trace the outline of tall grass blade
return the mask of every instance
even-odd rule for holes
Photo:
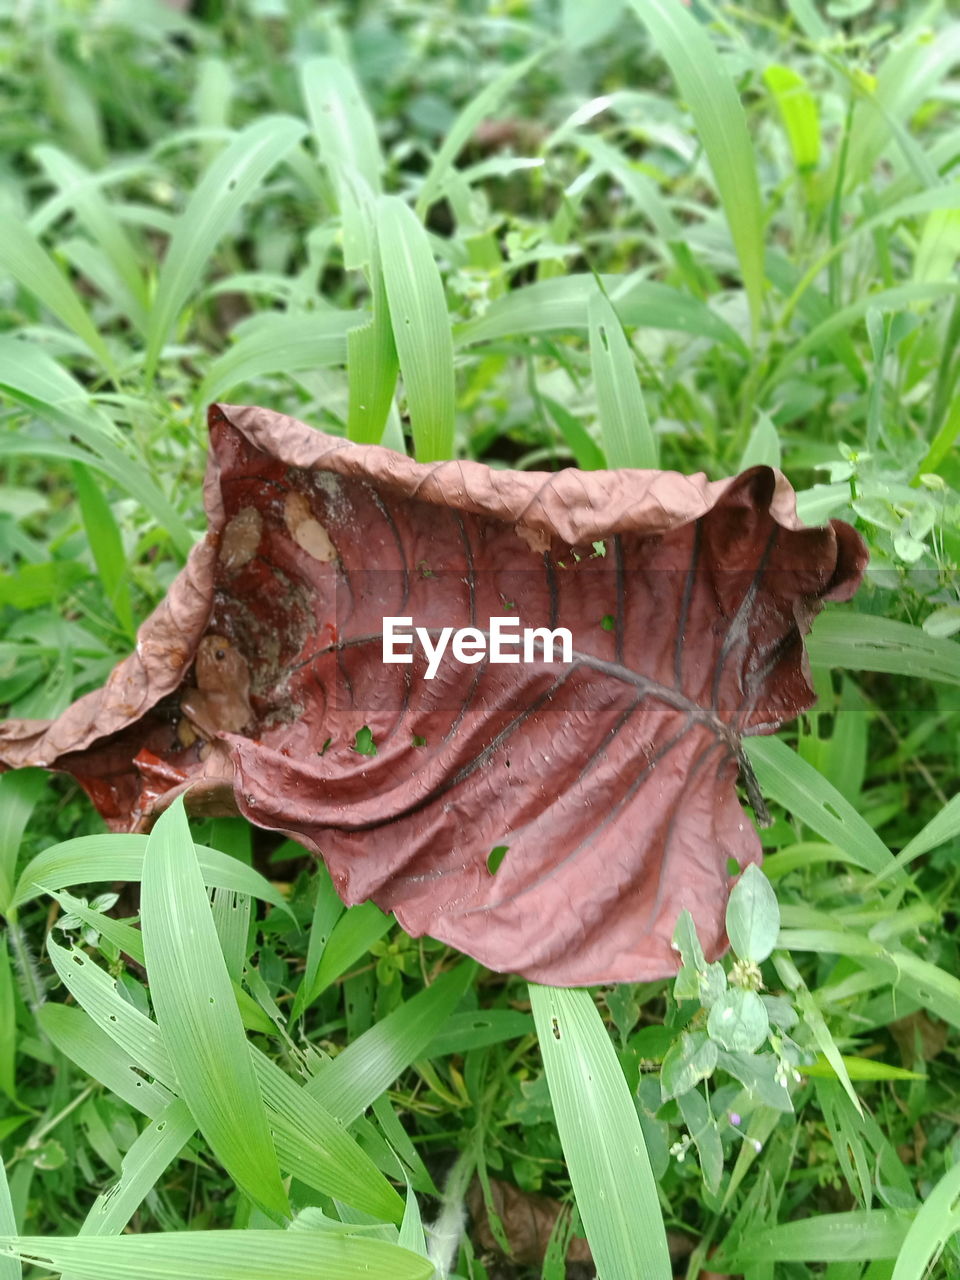
[[[430,462],[453,457],[455,393],[453,343],[443,284],[426,233],[413,212],[400,197],[384,196],[377,203],[377,234],[391,322],[411,420],[417,461]]]
[[[289,117],[269,116],[258,120],[244,129],[210,165],[177,221],[159,274],[156,295],[151,309],[145,363],[145,377],[153,378],[161,352],[186,304],[201,285],[208,260],[229,228],[236,214],[250,198],[276,164],[300,141],[305,132],[304,123]]]
[[[549,988],[529,983],[530,998],[558,1129],[581,1217],[599,1275],[608,1280],[670,1280],[672,1272],[657,1191],[637,1112],[603,1021],[587,990]]]
[[[920,1207],[906,1235],[895,1264],[892,1280],[923,1280],[933,1272],[929,1269],[939,1257],[945,1245],[960,1228],[960,1211],[957,1203],[960,1196],[960,1161],[948,1169]]]
[[[4,1163],[0,1157],[0,1236],[16,1236],[17,1226]],[[22,1266],[19,1258],[0,1252],[0,1280],[22,1280]]]
[[[741,267],[755,333],[759,327],[764,289],[764,232],[762,207],[753,148],[744,112],[735,86],[703,26],[675,0],[631,0],[632,6],[649,31],[656,46],[667,63],[692,114],[698,134],[711,167]]]
[[[819,617],[808,640],[808,649],[813,662],[820,665],[917,677],[960,685],[960,643],[926,633],[922,628],[891,619],[838,610],[826,612]]]
[[[290,1213],[263,1100],[250,1057],[241,1019],[219,943],[207,894],[182,802],[178,800],[161,816],[149,838],[144,858],[141,897],[141,925],[152,1003],[184,1099],[213,1152],[240,1187],[267,1212],[282,1219]]]
[[[607,463],[610,468],[628,467],[654,469],[657,465],[658,449],[649,422],[636,369],[634,355],[614,308],[606,296],[598,290],[588,305],[588,325],[590,352],[602,441]]]

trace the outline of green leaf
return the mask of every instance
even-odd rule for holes
[[[159,274],[156,293],[151,310],[145,362],[145,375],[148,380],[153,377],[160,354],[185,306],[201,284],[208,261],[238,212],[251,197],[270,171],[300,140],[306,131],[303,122],[285,116],[266,116],[246,127],[212,163],[195,189],[185,209],[178,219]]]
[[[718,1058],[718,1045],[702,1030],[682,1033],[679,1039],[668,1051],[664,1057],[661,1069],[661,1093],[664,1101],[682,1094],[693,1088],[700,1081],[709,1077],[716,1067]]]
[[[588,324],[591,364],[596,392],[601,434],[607,465],[612,468],[629,467],[653,469],[657,466],[657,447],[647,415],[635,365],[634,355],[614,308],[606,296],[597,291],[588,305]]]
[[[808,1261],[824,1262],[856,1260],[870,1261],[896,1257],[909,1228],[912,1216],[892,1210],[872,1210],[814,1216],[768,1228],[756,1227],[745,1233],[732,1255],[720,1254],[713,1261],[713,1265],[738,1270],[754,1262],[768,1264],[773,1262]]]
[[[7,935],[5,931],[0,934],[0,1090],[13,1102],[17,1102],[16,1085],[17,1030],[16,1021],[16,995],[12,965],[8,949]],[[2,1269],[0,1269],[0,1280],[2,1280]]]
[[[135,629],[129,585],[129,574],[120,531],[112,510],[98,485],[94,483],[88,468],[74,462],[72,469],[74,483],[87,536],[107,599],[124,631],[131,639],[135,639]]]
[[[881,875],[895,868],[893,856],[873,829],[859,813],[821,774],[778,739],[770,737],[745,739],[744,745],[762,791],[776,801],[841,851],[844,861]]]
[[[366,325],[352,329],[347,337],[348,399],[347,435],[349,439],[364,443],[380,443],[394,397],[399,366],[379,252],[376,246],[371,255],[370,271],[372,279],[372,315]]]
[[[581,989],[558,989],[529,984],[531,1004],[560,1138],[581,1218],[598,1272],[606,1280],[670,1280],[672,1272],[657,1191],[637,1112],[603,1021],[588,991]]]
[[[935,848],[960,835],[960,793],[958,793],[913,837],[896,858],[897,866],[904,867],[917,857]]]
[[[772,93],[787,132],[795,165],[799,171],[815,169],[819,162],[821,140],[818,108],[814,97],[804,77],[793,68],[779,64],[772,64],[764,71],[764,81]]]
[[[757,465],[765,465],[779,469],[781,465],[781,450],[779,436],[775,425],[769,416],[761,410],[758,414],[756,423],[752,429],[737,469],[741,472]]]
[[[377,201],[376,216],[379,251],[394,338],[412,426],[417,461],[430,462],[453,457],[455,392],[452,336],[443,285],[427,236],[412,210],[397,196],[384,196]]]
[[[780,912],[775,894],[768,880],[757,866],[750,864],[741,876],[731,892],[726,911],[726,929],[732,947],[738,958],[759,963],[765,960],[774,949],[780,929]]]
[[[674,0],[630,0],[638,16],[648,28],[656,46],[667,63],[694,118],[697,133],[709,161],[740,263],[755,333],[760,323],[764,283],[764,232],[762,208],[752,143],[738,92],[704,26]]]
[[[0,774],[0,915],[6,915],[13,905],[14,888],[17,860],[24,832],[31,815],[46,785],[49,775],[41,769],[19,769]]]
[[[0,1238],[15,1236],[18,1231],[4,1163],[0,1157]],[[0,1280],[21,1280],[22,1268],[19,1259],[0,1250]]]
[[[819,616],[807,643],[812,662],[816,665],[875,671],[925,678],[960,685],[960,643],[928,635],[921,627],[889,619],[849,611],[831,610]]]
[[[387,1242],[345,1236],[333,1232],[302,1229],[288,1232],[261,1230],[229,1231],[202,1231],[130,1234],[115,1239],[0,1236],[0,1250],[36,1264],[70,1272],[74,1280],[180,1280],[186,1277],[201,1277],[205,1280],[316,1280],[431,1280],[435,1270],[429,1261]]]
[[[678,1101],[684,1122],[697,1149],[704,1184],[710,1195],[715,1195],[719,1189],[723,1173],[723,1148],[718,1126],[705,1099],[697,1090],[690,1090],[679,1095]]]
[[[316,977],[307,1001],[308,1006],[324,990],[369,951],[370,946],[385,934],[394,923],[393,917],[385,914],[372,902],[366,902],[351,908],[342,915],[333,929],[318,966]]]
[[[4,268],[48,310],[58,317],[89,349],[106,372],[115,380],[115,365],[101,334],[67,277],[30,230],[7,210],[4,219],[4,232],[0,240],[0,267]]]
[[[80,1236],[103,1236],[120,1235],[155,1184],[184,1147],[196,1130],[196,1122],[183,1100],[177,1099],[164,1108],[144,1129],[129,1148],[123,1158],[120,1181],[98,1197],[80,1228]]]
[[[463,962],[378,1022],[334,1058],[323,1063],[314,1076],[304,1087],[344,1124],[348,1125],[366,1110],[426,1049],[459,1002],[476,970],[472,962]]]
[[[474,134],[479,124],[487,117],[497,110],[515,84],[523,80],[547,51],[542,48],[528,58],[509,65],[466,104],[452,124],[424,179],[416,205],[416,212],[422,220],[428,209],[443,193],[444,185],[457,156]]]
[[[957,1203],[960,1192],[960,1161],[949,1168],[921,1205],[904,1239],[893,1271],[892,1280],[922,1280],[933,1273],[929,1268],[935,1263],[944,1247],[960,1228],[960,1214]]]
[[[182,802],[179,798],[162,814],[148,840],[144,857],[141,896],[141,925],[152,1003],[183,1097],[211,1149],[237,1184],[272,1216],[287,1218],[290,1212],[258,1082],[249,1055],[243,1026],[216,932],[205,887]]]
[[[35,857],[20,874],[12,906],[19,907],[46,891],[39,886],[58,889],[86,883],[119,880],[137,882],[141,881],[148,836],[133,834],[101,834],[80,837],[52,846]],[[197,845],[196,853],[205,883],[210,888],[230,889],[261,899],[289,913],[284,897],[262,875],[238,860],[215,849]]]
[[[760,1048],[769,1033],[769,1019],[766,1010],[757,992],[732,986],[719,996],[710,1009],[707,1026],[711,1040],[727,1051],[735,1053],[751,1053]]]
[[[221,398],[236,387],[275,373],[288,374],[346,364],[350,331],[363,322],[363,314],[355,311],[330,310],[302,315],[288,314],[268,314],[258,317],[255,327],[248,327],[232,346],[209,364],[205,378],[196,395],[195,401],[200,409]]]

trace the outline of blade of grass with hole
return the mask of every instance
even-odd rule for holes
[[[588,990],[549,988],[529,983],[530,998],[555,1117],[578,1207],[598,1272],[606,1280],[670,1280],[672,1272],[656,1185],[635,1106],[604,1024]]]
[[[932,636],[919,627],[888,618],[836,610],[823,613],[817,620],[807,643],[812,663],[818,665],[881,672],[960,684],[960,644],[951,640]]]
[[[186,1104],[177,1098],[146,1126],[124,1154],[119,1182],[97,1198],[80,1228],[79,1236],[108,1236],[121,1234],[150,1191],[195,1132],[196,1124]]]
[[[652,36],[656,48],[667,63],[693,118],[713,175],[740,263],[755,333],[759,327],[764,287],[764,231],[762,207],[753,148],[743,107],[736,88],[704,26],[674,0],[630,0],[633,8]]]
[[[593,374],[602,443],[609,468],[627,467],[656,469],[658,450],[648,419],[637,373],[634,355],[618,317],[608,298],[598,289],[588,304],[588,325],[591,367]]]
[[[315,1076],[303,1087],[347,1126],[361,1114],[418,1058],[422,1056],[459,1002],[476,971],[473,962],[462,962],[454,969],[449,971],[375,1024],[334,1058],[322,1063]]]
[[[772,737],[755,737],[744,740],[744,745],[762,791],[839,849],[845,860],[866,870],[881,874],[896,869],[892,853],[869,824],[826,778],[781,741]]]
[[[411,421],[417,461],[430,462],[453,457],[455,393],[453,343],[443,284],[426,233],[413,212],[400,197],[384,196],[378,201],[376,218],[379,247],[390,317]]]
[[[238,212],[252,196],[268,174],[300,140],[306,131],[303,122],[285,116],[268,116],[258,120],[244,129],[212,163],[193,192],[184,211],[178,218],[158,277],[156,294],[151,310],[145,362],[146,380],[153,379],[161,352],[186,304],[201,286],[208,261]]]
[[[730,1257],[721,1251],[713,1260],[712,1265],[740,1271],[751,1263],[792,1262],[871,1261],[896,1257],[910,1226],[911,1214],[883,1209],[814,1216],[771,1227],[758,1227],[745,1234]]]
[[[59,1270],[69,1270],[75,1280],[180,1280],[186,1277],[201,1277],[205,1280],[315,1280],[431,1280],[435,1270],[429,1261],[388,1242],[349,1237],[330,1231],[298,1230],[286,1232],[264,1230],[145,1233],[102,1239],[91,1237],[69,1238],[0,1236],[0,1258],[5,1254]]]
[[[234,1180],[266,1213],[281,1220],[291,1213],[282,1183],[278,1160],[237,1004],[218,940],[203,876],[197,859],[182,801],[178,799],[158,820],[148,840],[144,857],[141,896],[141,925],[152,1004],[183,1097],[211,1149]]]
[[[542,48],[527,58],[508,66],[468,102],[451,125],[425,176],[416,204],[416,213],[422,219],[432,204],[442,195],[445,181],[458,155],[473,135],[481,122],[497,110],[507,97],[514,85],[523,80],[547,51]]]
[[[94,882],[118,880],[137,882],[141,881],[148,836],[116,833],[82,836],[50,847],[34,857],[19,876],[12,906],[19,907],[45,892],[40,885],[58,889]],[[230,889],[253,896],[290,913],[284,898],[259,872],[219,850],[197,845],[196,852],[204,882],[209,888]]]

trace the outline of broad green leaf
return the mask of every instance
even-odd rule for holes
[[[443,194],[444,184],[457,156],[473,135],[481,122],[498,109],[513,87],[524,78],[544,55],[545,50],[541,48],[527,59],[509,65],[467,103],[449,129],[424,179],[416,205],[416,213],[422,219],[431,205]]]
[[[115,382],[115,371],[113,359],[96,325],[67,277],[28,227],[7,211],[4,218],[4,230],[0,242],[0,267],[5,268],[15,279],[84,343]]]
[[[159,274],[156,293],[151,310],[145,362],[145,376],[149,380],[153,378],[161,352],[186,304],[200,286],[208,261],[236,215],[279,161],[299,142],[305,132],[305,124],[290,117],[266,116],[258,119],[237,135],[227,148],[216,157],[193,192],[185,209],[178,219]]]
[[[168,1167],[178,1156],[195,1131],[196,1124],[186,1104],[179,1099],[166,1106],[143,1130],[124,1155],[119,1182],[97,1198],[80,1228],[80,1236],[108,1236],[121,1234],[148,1194]]]
[[[141,896],[141,925],[152,1004],[183,1097],[211,1149],[237,1184],[272,1216],[286,1218],[290,1212],[261,1092],[247,1047],[246,1036],[218,940],[201,869],[197,859],[182,801],[178,799],[158,820],[148,840],[144,857]]]
[[[839,849],[845,861],[880,875],[895,867],[893,856],[873,829],[852,805],[821,774],[778,739],[770,737],[754,737],[745,740],[744,745],[762,791]]]
[[[703,1029],[682,1033],[676,1043],[669,1049],[664,1057],[661,1069],[661,1092],[664,1101],[686,1092],[711,1075],[717,1065],[718,1055],[718,1046]]]
[[[258,318],[255,326],[246,329],[232,346],[210,363],[194,401],[201,410],[237,387],[252,382],[266,375],[288,374],[346,364],[350,330],[362,323],[363,316],[361,312],[330,310],[302,315],[288,314],[269,314]]]
[[[723,1171],[723,1148],[718,1126],[711,1112],[708,1104],[699,1091],[691,1090],[680,1095],[678,1101],[685,1125],[696,1147],[705,1188],[714,1196],[719,1189]]]
[[[434,1264],[388,1242],[344,1236],[335,1232],[304,1230],[284,1232],[263,1230],[178,1232],[131,1234],[117,1238],[0,1236],[0,1258],[5,1253],[57,1270],[69,1270],[74,1280],[183,1280],[187,1277],[201,1277],[205,1280],[305,1280],[432,1280]]]
[[[621,323],[609,299],[598,290],[588,304],[588,325],[591,363],[597,400],[601,436],[608,467],[614,468],[628,467],[654,469],[657,465],[657,445],[647,416],[632,349],[624,333]]]
[[[911,1214],[885,1209],[812,1216],[768,1228],[757,1227],[745,1234],[731,1256],[722,1253],[713,1263],[729,1269],[740,1269],[754,1262],[761,1263],[803,1261],[824,1262],[854,1260],[870,1261],[897,1256],[911,1223]]]
[[[755,332],[759,326],[764,286],[764,232],[762,207],[752,143],[738,92],[704,26],[674,0],[631,0],[634,9],[652,36],[654,44],[667,63],[694,118],[697,133],[709,161],[740,263]]]
[[[21,874],[14,895],[13,906],[19,907],[46,891],[39,886],[57,889],[88,883],[118,880],[136,882],[141,881],[148,836],[133,834],[104,834],[79,837],[53,846],[34,857]],[[235,858],[211,848],[196,846],[198,860],[205,883],[210,888],[230,889],[261,899],[285,911],[289,911],[281,894],[260,874]]]
[[[366,1110],[426,1049],[459,1002],[476,969],[472,963],[463,962],[383,1018],[334,1058],[322,1064],[315,1075],[304,1087],[344,1124],[348,1125]]]
[[[443,284],[426,233],[411,209],[399,196],[380,197],[376,215],[379,250],[393,333],[411,421],[417,460],[425,463],[453,457],[455,396],[453,344]]]
[[[722,1048],[733,1053],[751,1053],[757,1051],[763,1043],[770,1030],[767,1012],[758,994],[754,991],[731,987],[719,996],[710,1009],[707,1026],[710,1037]]]
[[[821,139],[818,107],[805,78],[794,68],[775,63],[768,66],[764,73],[764,80],[773,95],[789,139],[795,166],[801,172],[816,168],[819,161]]]
[[[960,643],[928,635],[922,628],[890,619],[843,610],[831,610],[820,615],[807,642],[812,662],[816,665],[875,671],[926,678],[960,685]]]
[[[749,865],[741,876],[730,894],[726,911],[726,929],[732,947],[738,958],[760,963],[767,959],[776,944],[780,928],[780,912],[775,893],[761,870],[756,865]]]
[[[606,1280],[669,1280],[672,1274],[657,1191],[637,1112],[603,1021],[587,990],[548,988],[529,983],[530,998],[557,1126],[576,1200],[598,1272]]]

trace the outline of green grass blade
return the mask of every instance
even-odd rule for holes
[[[4,268],[47,309],[81,340],[115,383],[116,371],[111,355],[96,325],[67,277],[35,236],[23,223],[8,213],[4,219],[3,235],[0,239],[0,267]]]
[[[869,824],[826,778],[778,739],[770,737],[754,737],[745,740],[744,745],[763,792],[782,805],[813,830],[840,850],[845,860],[864,869],[880,874],[895,868],[894,856]]]
[[[803,75],[791,67],[772,63],[765,69],[763,79],[774,98],[788,136],[796,169],[802,173],[816,168],[819,162],[821,141],[819,114],[816,101]]]
[[[351,908],[341,916],[332,930],[329,940],[320,959],[313,986],[307,997],[307,1007],[324,990],[367,953],[371,945],[384,935],[394,925],[393,917],[385,914],[372,902],[365,902]]]
[[[960,1161],[950,1167],[927,1197],[917,1213],[907,1233],[897,1258],[891,1280],[923,1280],[934,1273],[929,1269],[939,1256],[944,1246],[960,1228],[960,1212],[956,1206],[960,1193]]]
[[[144,858],[141,897],[141,926],[151,998],[182,1095],[213,1152],[240,1187],[268,1213],[282,1219],[290,1213],[263,1100],[250,1057],[241,1018],[219,944],[207,894],[182,802],[178,800],[161,816],[149,838]]]
[[[80,837],[52,846],[34,857],[20,875],[15,892],[13,906],[19,907],[43,893],[42,885],[60,889],[83,884],[116,880],[140,882],[148,836],[129,834],[99,834]],[[283,897],[260,873],[236,859],[215,849],[196,845],[198,861],[205,884],[210,888],[232,889],[268,902],[284,911],[288,910]]]
[[[928,635],[922,628],[890,619],[835,609],[819,616],[807,642],[811,661],[819,665],[918,677],[960,685],[960,644],[954,641]]]
[[[136,630],[133,616],[128,569],[119,528],[111,508],[99,486],[95,484],[87,467],[74,463],[72,470],[74,483],[87,536],[105,593],[117,619],[129,639],[135,642]]]
[[[350,1280],[430,1280],[435,1270],[430,1262],[390,1243],[350,1237],[330,1232],[301,1229],[288,1232],[260,1230],[234,1231],[202,1231],[132,1234],[113,1239],[0,1236],[0,1252],[58,1270],[69,1270],[75,1280],[182,1280],[186,1277],[201,1277],[205,1280]]]
[[[16,1236],[17,1226],[4,1163],[0,1157],[0,1236]],[[22,1268],[19,1258],[0,1252],[0,1280],[22,1280]]]
[[[672,1272],[657,1191],[637,1112],[603,1021],[586,989],[558,989],[529,984],[531,1004],[559,1134],[582,1220],[599,1274],[606,1280],[670,1280]]]
[[[593,373],[602,441],[609,468],[629,467],[656,469],[658,450],[647,415],[635,365],[634,354],[612,305],[606,296],[597,290],[588,307],[588,323],[591,365]]]
[[[160,354],[187,302],[201,286],[207,262],[239,211],[274,167],[300,140],[305,132],[303,123],[288,117],[270,116],[258,120],[239,133],[206,171],[177,222],[159,274],[156,295],[151,310],[145,362],[145,375],[148,380],[153,377]]]
[[[309,1004],[308,996],[314,990],[316,978],[322,956],[335,926],[345,910],[344,904],[337,893],[329,873],[321,862],[316,872],[316,897],[308,937],[308,942],[304,973],[295,997],[290,1016],[291,1023],[300,1018]]]
[[[266,315],[258,318],[255,326],[242,334],[233,345],[211,363],[195,397],[199,410],[222,398],[236,387],[266,375],[281,373],[292,373],[344,364],[347,360],[348,332],[363,321],[361,312],[331,310],[309,315]]]
[[[922,854],[935,848],[960,835],[960,793],[958,793],[915,835],[897,856],[896,861],[898,866],[905,866]]]
[[[17,860],[24,831],[32,813],[46,785],[47,775],[40,769],[22,769],[0,774],[0,914],[7,915],[11,909],[16,873]]]
[[[372,316],[366,325],[351,330],[347,337],[347,361],[349,390],[347,432],[348,438],[361,443],[380,443],[394,397],[399,366],[382,269],[378,252],[373,252],[370,267],[372,302]]]
[[[667,63],[692,114],[699,137],[711,167],[740,263],[755,333],[760,323],[764,284],[764,232],[762,207],[753,148],[743,109],[736,88],[704,27],[674,0],[631,0],[632,6],[649,31],[660,54]]]
[[[442,280],[426,233],[413,212],[400,197],[384,196],[377,203],[377,229],[379,249],[392,327],[412,426],[417,460],[424,463],[453,457],[455,395],[453,342]]]
[[[542,48],[531,56],[507,67],[467,103],[454,121],[432,162],[423,183],[416,204],[416,212],[422,220],[428,209],[443,193],[444,185],[458,155],[473,135],[481,122],[499,108],[515,85],[527,76],[547,50]]]
[[[732,1256],[720,1255],[713,1260],[713,1265],[738,1270],[752,1263],[791,1262],[868,1261],[896,1257],[906,1236],[911,1219],[909,1214],[883,1209],[814,1216],[768,1228],[756,1228],[746,1234]]]
[[[80,1236],[108,1236],[121,1234],[136,1211],[164,1172],[181,1151],[196,1130],[196,1124],[186,1104],[178,1099],[170,1104],[143,1130],[124,1155],[119,1182],[97,1198],[80,1228]]]
[[[383,1018],[334,1058],[322,1064],[318,1073],[303,1087],[347,1126],[366,1110],[417,1058],[421,1057],[459,1002],[475,971],[474,964],[463,962]]]

